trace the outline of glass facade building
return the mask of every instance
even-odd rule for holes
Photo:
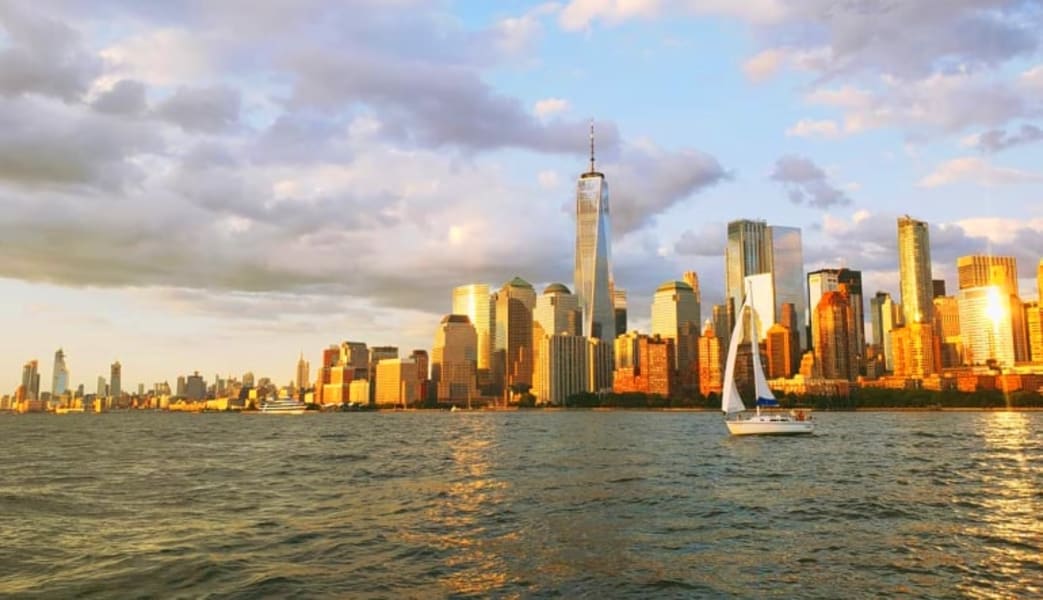
[[[584,336],[610,341],[614,339],[616,329],[610,249],[611,233],[608,186],[603,174],[596,171],[594,165],[592,127],[591,132],[591,157],[590,170],[580,176],[577,186],[576,203],[576,244],[574,274],[574,288],[583,316],[582,332]]]

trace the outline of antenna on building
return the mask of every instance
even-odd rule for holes
[[[594,125],[594,121],[592,118],[590,121],[590,135],[589,133],[590,141],[590,172],[593,173],[595,172],[595,146]]]

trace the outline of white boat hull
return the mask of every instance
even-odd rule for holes
[[[726,424],[731,435],[791,435],[812,434],[814,430],[814,422],[809,420],[800,421],[787,417],[781,417],[766,415],[758,415],[746,419],[726,420]]]

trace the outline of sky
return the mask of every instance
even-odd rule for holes
[[[955,257],[985,252],[1017,256],[1022,298],[1037,298],[1035,271],[1043,250],[1043,6],[1039,0],[867,0],[839,3],[828,0],[574,0],[555,3],[415,0],[167,0],[5,0],[0,12],[0,393],[13,393],[25,361],[39,359],[43,392],[49,390],[54,351],[63,347],[73,383],[92,389],[114,360],[122,362],[124,390],[199,371],[208,377],[253,373],[288,383],[301,351],[315,366],[324,346],[346,340],[430,350],[438,320],[451,309],[451,288],[468,283],[502,284],[518,275],[541,288],[558,280],[572,287],[575,179],[587,168],[589,121],[595,120],[597,164],[610,185],[615,280],[630,293],[630,327],[647,330],[651,295],[658,284],[694,269],[700,276],[705,313],[723,297],[725,223],[746,218],[802,228],[806,270],[843,266],[862,270],[866,296],[882,289],[897,297],[896,217],[905,214],[929,222],[934,276],[955,290]]]

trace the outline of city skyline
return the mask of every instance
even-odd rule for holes
[[[176,3],[160,8],[116,3],[11,2],[0,13],[0,120],[8,133],[0,144],[0,290],[11,307],[0,319],[10,341],[0,352],[0,393],[17,387],[20,366],[34,359],[46,392],[56,348],[68,353],[69,387],[93,387],[120,360],[125,391],[190,374],[264,373],[281,384],[292,379],[298,353],[317,366],[320,349],[348,338],[408,350],[428,347],[454,287],[483,281],[494,289],[518,275],[537,286],[572,281],[574,177],[586,163],[588,119],[597,121],[599,168],[612,183],[612,259],[616,284],[628,292],[628,329],[648,332],[655,287],[690,270],[699,273],[704,319],[724,297],[725,223],[745,218],[802,230],[805,272],[843,267],[862,271],[864,298],[883,290],[900,302],[895,219],[906,213],[929,224],[933,276],[957,291],[956,257],[977,254],[1015,256],[1023,301],[1037,300],[1036,268],[1043,251],[1039,113],[1043,98],[1038,16],[1019,2],[1001,2],[981,11],[930,2],[917,12],[904,5],[867,23],[843,6],[824,14],[775,1],[732,9],[714,3],[614,2],[473,5],[362,2],[343,12],[333,3],[264,6],[243,11]]]

